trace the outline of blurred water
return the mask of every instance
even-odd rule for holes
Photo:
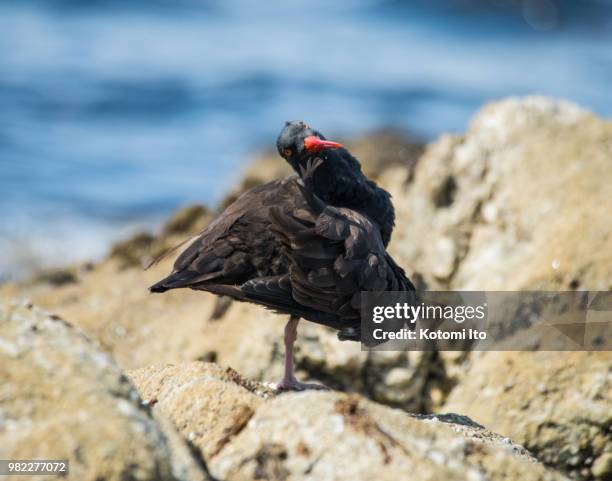
[[[605,116],[612,114],[612,17],[610,1],[499,0],[491,2],[473,0],[433,1],[316,0],[284,2],[169,0],[38,0],[0,0],[0,247],[0,278],[14,276],[32,267],[100,256],[111,240],[142,226],[154,227],[169,211],[189,201],[216,202],[237,179],[251,152],[262,147],[272,147],[284,120],[303,118],[329,135],[350,135],[387,125],[400,126],[428,139],[446,131],[463,131],[475,109],[488,100],[509,95],[539,93],[570,98]]]

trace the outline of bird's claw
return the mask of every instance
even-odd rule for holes
[[[317,390],[322,390],[326,391],[331,389],[322,384],[314,383],[305,383],[301,382],[296,379],[291,379],[287,380],[283,379],[280,383],[269,383],[268,385],[272,390],[280,392],[285,391],[294,391]]]
[[[316,170],[324,161],[319,157],[315,158],[309,158],[306,164],[306,169],[304,166],[300,165],[301,176],[304,181],[311,180]]]

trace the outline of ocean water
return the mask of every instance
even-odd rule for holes
[[[2,0],[0,10],[0,279],[17,277],[35,268],[102,256],[111,241],[140,228],[155,228],[167,214],[184,203],[198,201],[213,205],[236,182],[254,150],[272,147],[285,119],[304,119],[331,137],[353,135],[384,126],[401,127],[427,140],[445,131],[464,131],[473,113],[486,101],[507,96],[536,93],[569,98],[604,116],[612,115],[612,2],[604,0],[571,1],[551,0],[444,1],[304,0],[283,2],[170,0]]]

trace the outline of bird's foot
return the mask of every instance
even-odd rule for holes
[[[272,389],[276,391],[294,391],[317,390],[331,390],[327,386],[317,383],[304,383],[299,381],[295,378],[289,379],[284,379],[277,383],[270,383],[269,386]]]
[[[300,165],[301,176],[304,181],[311,181],[317,168],[324,162],[319,156],[315,158],[311,158],[307,160],[306,168]]]

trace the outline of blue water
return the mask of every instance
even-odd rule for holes
[[[609,1],[499,0],[492,2],[472,0],[436,1],[315,0],[286,2],[167,0],[46,0],[0,0],[0,278],[13,277],[37,266],[101,256],[112,240],[140,227],[155,227],[170,211],[187,202],[198,201],[215,204],[238,178],[253,151],[272,147],[284,120],[304,119],[330,136],[352,135],[387,125],[399,126],[427,140],[447,131],[463,131],[481,103],[509,95],[538,93],[569,98],[602,115],[612,115],[612,5]]]

